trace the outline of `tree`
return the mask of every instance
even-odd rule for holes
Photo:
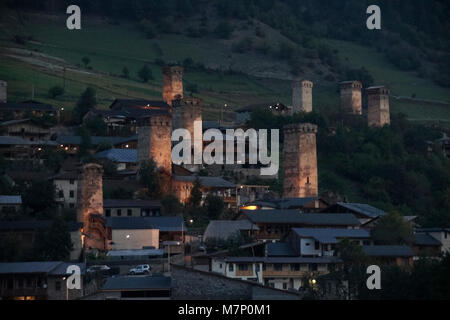
[[[150,160],[143,161],[140,166],[138,173],[140,183],[147,188],[147,193],[150,197],[154,197],[156,198],[160,196],[159,172],[158,171],[156,162],[152,159],[148,159]]]
[[[223,213],[224,207],[224,203],[222,198],[218,196],[212,194],[208,194],[205,200],[205,204],[207,212],[208,217],[211,219],[216,219],[222,215]]]
[[[129,70],[125,65],[122,70],[122,75],[123,77],[128,79],[129,77]]]
[[[55,197],[56,191],[55,186],[51,180],[45,181],[33,181],[29,187],[25,191],[23,197],[24,206],[31,209],[33,213],[37,213],[45,210],[52,209],[56,207]]]
[[[412,243],[413,239],[413,235],[411,226],[408,222],[404,221],[403,216],[399,213],[394,211],[386,215],[379,218],[377,223],[371,231],[371,235],[374,240],[377,244],[386,245],[395,245],[408,244]]]
[[[96,90],[90,87],[87,87],[85,91],[83,92],[78,100],[74,110],[74,119],[77,123],[81,123],[83,118],[86,113],[97,105],[96,94]]]
[[[153,79],[153,77],[151,69],[146,65],[145,65],[138,71],[138,75],[140,79],[144,82],[148,82],[148,80]]]
[[[191,206],[195,208],[199,207],[202,199],[202,193],[201,188],[202,186],[199,178],[197,176],[196,179],[194,182],[193,187],[191,190],[190,196],[189,197],[188,202]]]
[[[218,23],[215,29],[214,30],[214,34],[215,34],[217,38],[224,39],[229,39],[234,29],[232,25],[228,22],[227,21],[223,21],[223,22]]]
[[[98,116],[90,117],[84,121],[84,126],[91,135],[96,136],[106,136],[107,134],[107,125],[103,119],[102,117],[97,115]]]
[[[44,261],[65,261],[69,256],[73,246],[68,228],[65,222],[61,219],[57,218],[52,223],[49,228],[39,230],[36,235],[33,247],[33,251],[34,259]]]
[[[49,96],[53,99],[57,98],[56,97],[61,95],[64,94],[64,89],[62,87],[58,86],[54,86],[50,88],[48,92]]]
[[[182,206],[179,200],[175,195],[169,194],[168,194],[161,199],[162,213],[164,215],[172,216],[182,212]]]
[[[90,58],[86,56],[85,55],[82,59],[82,61],[86,69],[87,66],[90,62]]]

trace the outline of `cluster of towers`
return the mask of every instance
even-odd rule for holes
[[[389,97],[389,89],[383,86],[373,86],[365,89],[368,97],[367,108],[367,120],[369,126],[377,126],[381,127],[390,124]],[[340,83],[340,104],[341,112],[345,114],[362,115],[362,85],[360,81],[345,81]],[[312,112],[312,94],[313,82],[306,80],[294,80],[292,87],[292,111],[294,114],[300,112]]]

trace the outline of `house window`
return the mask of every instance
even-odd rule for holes
[[[285,289],[286,291],[287,287],[287,283],[283,283],[283,289]]]
[[[74,208],[75,206],[75,204],[74,203],[70,203],[69,206],[69,208]]]
[[[132,210],[131,209],[127,209],[127,216],[132,216]]]
[[[74,184],[74,179],[70,179],[69,182],[70,184]]]
[[[248,264],[239,264],[238,267],[239,271],[247,271],[248,269]]]
[[[70,190],[69,196],[71,197],[69,198],[74,198],[74,190]]]
[[[315,241],[315,250],[319,250],[320,248],[320,243],[317,241]]]
[[[310,271],[317,271],[317,264],[309,264],[309,267]]]
[[[64,198],[64,194],[63,190],[59,190],[59,194],[58,192],[59,198]]]
[[[278,263],[277,263],[275,264],[274,265],[274,270],[277,271],[282,271],[282,264]]]
[[[111,210],[110,209],[106,209],[105,213],[106,217],[109,217],[111,214]]]
[[[370,241],[369,240],[365,240],[364,242],[363,240],[363,245],[370,245]]]
[[[219,264],[219,268],[222,269],[222,264]]]
[[[229,271],[232,272],[234,271],[234,264],[229,264]]]
[[[56,281],[55,284],[55,289],[56,291],[60,291],[61,289],[61,282],[60,281]]]
[[[292,264],[289,266],[291,267],[291,271],[299,271],[300,269],[300,264],[296,263]]]
[[[117,216],[121,216],[122,213],[120,208],[119,210],[118,208],[117,212]]]

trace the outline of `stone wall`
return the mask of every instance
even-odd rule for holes
[[[155,161],[158,167],[162,169],[171,176],[172,169],[171,150],[171,142],[172,120],[171,115],[160,115],[140,120],[138,130],[138,143],[137,158],[138,162],[149,160],[151,158]]]
[[[340,83],[340,95],[341,111],[344,113],[355,114],[362,115],[362,97],[361,92],[362,86],[361,82],[357,81],[346,81]]]
[[[283,197],[313,197],[318,196],[318,181],[317,164],[316,141],[317,126],[309,123],[293,124],[284,126],[284,144],[283,148],[284,156],[284,174]]]
[[[183,68],[179,66],[168,66],[163,68],[163,99],[168,105],[172,106],[172,101],[174,100],[183,98],[183,85],[182,81],[183,73]]]
[[[379,87],[371,87],[366,89],[368,96],[368,112],[367,117],[369,126],[376,126],[381,127],[385,125],[389,125],[390,123],[389,95],[389,90],[385,87],[381,86]]]
[[[312,92],[313,84],[311,81],[305,80],[301,81],[297,80],[293,82],[292,93],[292,113],[305,112],[312,112]]]

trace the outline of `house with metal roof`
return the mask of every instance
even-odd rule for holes
[[[450,228],[441,227],[437,227],[435,228],[416,228],[415,230],[415,234],[424,234],[424,233],[429,235],[440,242],[441,244],[441,252],[445,254],[446,253],[450,252]]]
[[[362,223],[367,223],[372,220],[380,217],[386,215],[386,212],[380,209],[374,207],[368,204],[362,203],[337,202],[337,203],[323,210],[323,211],[335,213],[351,213],[355,215]]]
[[[373,243],[370,237],[370,234],[367,230],[361,229],[329,228],[293,228],[287,240],[297,255],[304,256],[334,256],[335,254],[336,244],[343,239],[349,239],[362,245],[369,245]]]
[[[255,234],[256,238],[262,240],[268,240],[279,239],[290,232],[291,228],[302,227],[314,228],[318,227],[323,228],[359,228],[359,220],[352,214],[314,213],[301,213],[297,210],[290,210],[277,209],[273,210],[242,210],[241,219],[246,219],[257,225],[259,229]]]
[[[414,233],[414,241],[412,245],[414,251],[416,256],[427,256],[436,257],[440,256],[441,252],[442,243],[428,233],[422,232],[424,233]]]
[[[111,277],[106,280],[102,290],[102,299],[111,300],[137,300],[135,299],[144,300],[169,300],[171,296],[171,278],[161,275],[152,275],[148,276],[127,276]]]
[[[413,265],[413,258],[415,255],[415,253],[411,247],[404,245],[372,245],[368,246],[363,246],[362,250],[366,256],[370,258],[374,261],[381,264],[395,264],[401,267],[409,267]]]
[[[121,149],[113,148],[99,152],[94,155],[94,158],[99,159],[106,159],[114,162],[118,171],[129,170],[136,170],[137,158],[137,149],[127,149],[129,148]]]
[[[85,288],[84,277],[86,269],[85,263],[70,263],[59,261],[42,261],[38,262],[22,262],[0,263],[0,298],[7,300],[11,299],[18,300],[69,300],[81,298],[85,293]],[[74,272],[69,269],[69,267],[79,268],[80,274],[80,289],[67,289],[67,278]]]
[[[104,199],[103,206],[106,217],[143,217],[160,216],[161,210],[161,202],[158,200],[152,200],[130,199]]]
[[[137,136],[135,135],[125,137],[113,136],[91,136],[90,141],[91,145],[96,146],[102,145],[109,146],[119,149],[137,149]],[[78,135],[59,135],[54,143],[64,150],[68,153],[73,154],[77,153],[82,142],[82,137]]]
[[[4,218],[9,217],[14,217],[17,213],[21,211],[22,207],[22,199],[21,195],[0,195],[0,217]]]

